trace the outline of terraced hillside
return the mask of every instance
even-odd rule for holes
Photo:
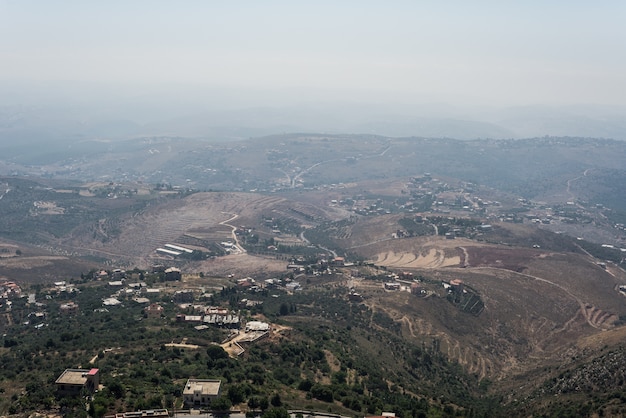
[[[373,218],[363,217],[328,228],[329,236],[338,245],[388,271],[409,273],[424,280],[425,297],[403,292],[381,292],[382,285],[365,280],[352,280],[351,285],[365,298],[365,302],[371,309],[385,314],[401,327],[402,336],[419,344],[436,342],[440,350],[471,373],[497,381],[504,386],[513,385],[517,378],[533,370],[556,367],[585,352],[578,343],[621,326],[621,320],[626,314],[626,297],[617,288],[626,282],[624,271],[611,265],[604,268],[598,264],[599,260],[582,251],[573,238],[526,226],[496,223],[491,232],[480,234],[480,240],[463,238],[449,239],[436,235],[398,238],[395,233],[401,215],[384,215]],[[454,297],[440,283],[460,280],[467,291],[477,295],[485,308],[476,315],[471,315],[450,301]],[[493,244],[507,240],[506,244]]]
[[[96,223],[83,226],[81,230],[59,241],[59,246],[85,254],[95,255],[121,262],[133,262],[139,265],[148,265],[159,260],[159,255],[155,253],[156,249],[168,243],[185,242],[191,237],[201,241],[218,243],[225,240],[235,240],[234,229],[242,225],[256,227],[262,225],[264,216],[295,220],[298,224],[304,221],[310,224],[342,216],[341,211],[330,208],[321,209],[300,203],[294,204],[281,197],[246,193],[197,193],[181,198],[150,205],[143,210],[111,220],[101,219]],[[93,239],[97,233],[105,239]]]
[[[485,304],[484,310],[477,316],[463,312],[446,300],[443,288],[437,293],[424,298],[406,293],[382,292],[363,281],[355,286],[357,291],[364,295],[368,306],[373,310],[382,311],[401,325],[402,335],[413,340],[417,343],[437,341],[441,351],[472,373],[495,380],[505,382],[513,376],[543,367],[556,366],[583,352],[577,342],[613,328],[618,317],[626,312],[623,297],[616,292],[606,294],[599,290],[596,296],[604,295],[609,302],[596,305],[585,302],[582,296],[547,280],[518,273],[490,268],[437,271],[413,271],[428,278],[444,280],[460,279],[477,293]]]

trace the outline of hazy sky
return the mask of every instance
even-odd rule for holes
[[[53,81],[118,83],[144,86],[177,84],[290,94],[299,99],[365,99],[384,102],[436,102],[467,105],[472,103],[506,105],[584,103],[626,105],[626,2],[622,0],[588,1],[318,1],[160,1],[156,0],[136,1],[58,1],[0,0],[0,82],[35,83]]]

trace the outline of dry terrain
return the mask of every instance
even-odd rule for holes
[[[50,282],[61,279],[80,276],[81,272],[86,272],[94,267],[94,263],[87,260],[76,259],[66,255],[53,255],[46,249],[33,247],[4,242],[0,244],[0,248],[10,249],[10,253],[3,253],[0,259],[0,278],[5,277],[20,283],[35,283]],[[15,253],[19,250],[19,256]]]
[[[268,275],[277,274],[285,272],[287,262],[270,257],[255,256],[244,253],[245,254],[235,254],[204,261],[200,262],[197,268],[201,271],[205,271],[217,276],[227,276],[231,274],[238,278],[250,275],[258,277]]]
[[[595,341],[618,341],[623,332],[621,327],[615,328],[616,321],[626,313],[626,299],[617,289],[617,285],[625,283],[623,275],[602,269],[595,260],[585,255],[478,243],[463,239],[447,240],[436,237],[424,237],[380,241],[359,247],[359,252],[379,265],[398,271],[412,272],[416,278],[421,275],[431,282],[422,284],[431,293],[426,297],[419,297],[406,292],[383,292],[381,283],[352,279],[349,283],[365,296],[366,303],[375,311],[380,309],[402,325],[402,334],[417,341],[438,340],[442,351],[465,367],[469,372],[494,379],[507,379],[512,375],[522,375],[529,370],[557,365],[583,352],[584,348]],[[467,288],[477,293],[485,304],[484,312],[476,316],[461,311],[445,299],[446,292],[437,281],[448,281],[459,278]]]
[[[161,204],[150,206],[144,210],[121,219],[102,219],[95,225],[84,227],[82,231],[75,231],[70,238],[63,239],[59,245],[67,251],[104,257],[123,263],[133,262],[142,268],[158,262],[167,262],[168,257],[159,255],[154,251],[168,243],[183,243],[187,240],[191,239],[209,244],[235,240],[234,229],[240,226],[255,227],[263,224],[262,217],[276,217],[293,219],[299,222],[314,222],[317,218],[321,220],[338,215],[339,211],[332,208],[321,209],[302,203],[289,202],[283,197],[245,193],[198,193],[179,199],[173,199]],[[204,262],[203,266],[215,266],[219,269],[230,270],[238,264],[243,267],[257,263],[259,268],[263,269],[262,265],[271,263],[264,260],[242,256],[231,264],[229,258]],[[94,235],[101,236],[101,240],[93,240]]]

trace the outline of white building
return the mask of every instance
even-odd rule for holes
[[[258,321],[250,321],[246,323],[245,332],[256,332],[261,331],[266,332],[264,331],[269,331],[269,324],[264,322]]]
[[[188,379],[183,392],[183,399],[186,406],[209,406],[212,400],[217,399],[220,394],[221,380],[201,379]]]

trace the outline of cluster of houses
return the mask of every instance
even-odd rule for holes
[[[193,315],[178,314],[176,317],[176,322],[184,322],[199,323],[234,328],[239,328],[240,324],[240,316],[225,308],[217,307],[210,307],[196,306],[195,308],[201,311],[199,314]]]
[[[300,283],[289,278],[280,279],[276,278],[265,279],[263,282],[259,283],[251,277],[248,277],[237,280],[237,284],[238,288],[252,291],[259,292],[265,289],[280,289],[291,292],[301,290],[301,285]]]
[[[4,279],[0,279],[0,307],[6,305],[9,309],[11,305],[11,299],[13,299],[21,297],[22,293],[21,287],[14,282]]]
[[[141,304],[149,304],[150,300],[149,296],[157,296],[161,293],[161,288],[155,287],[148,287],[146,282],[140,280],[140,273],[134,273],[128,274],[124,270],[116,269],[109,275],[105,270],[96,274],[97,280],[108,280],[107,284],[111,288],[116,290],[110,297],[103,300],[104,306],[114,306],[122,304],[121,299],[126,298],[130,298],[135,302]],[[182,276],[180,269],[174,267],[166,268],[163,266],[154,266],[154,273],[162,273],[165,281],[180,281]]]

